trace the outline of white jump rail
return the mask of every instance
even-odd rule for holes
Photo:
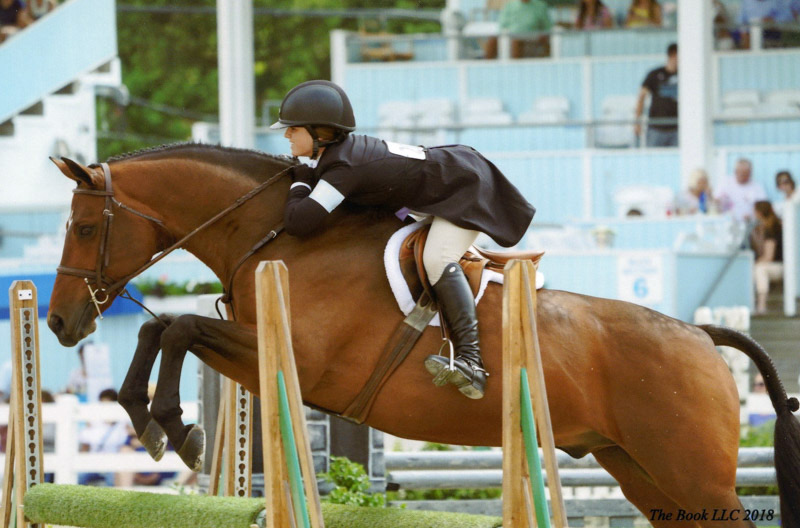
[[[137,472],[180,472],[189,470],[174,451],[167,451],[162,459],[156,463],[146,452],[104,453],[81,452],[79,448],[78,435],[83,426],[96,421],[117,422],[130,422],[124,409],[116,403],[82,403],[73,395],[56,395],[56,402],[41,405],[44,428],[51,424],[55,425],[55,452],[44,452],[44,473],[54,473],[56,484],[78,484],[78,473]],[[197,402],[182,402],[183,419],[189,422],[196,422],[198,411]],[[3,403],[0,407],[0,425],[8,425],[9,405]],[[0,468],[4,462],[6,454],[0,454]]]

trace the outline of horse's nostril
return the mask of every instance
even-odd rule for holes
[[[48,326],[53,332],[57,334],[63,329],[64,325],[62,318],[59,316],[54,314],[50,314],[47,319]]]

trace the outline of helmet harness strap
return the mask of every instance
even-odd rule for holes
[[[320,140],[314,126],[310,125],[303,125],[313,140],[312,153],[311,159],[317,159],[319,153],[319,149],[326,146],[340,142],[343,136],[342,131],[337,129],[337,134],[335,138],[331,140]]]

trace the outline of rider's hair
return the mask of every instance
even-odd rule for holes
[[[326,141],[330,141],[335,139],[341,135],[342,131],[333,127],[327,126],[316,126],[315,129],[317,135],[319,139]]]

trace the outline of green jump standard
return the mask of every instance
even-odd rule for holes
[[[25,496],[24,514],[31,522],[88,528],[250,528],[253,524],[264,527],[264,499],[250,498],[215,497],[200,495],[172,495],[72,485],[39,484],[30,489]],[[497,528],[502,526],[502,519],[495,517],[463,514],[406,510],[397,508],[366,508],[326,503],[321,504],[326,528]]]

